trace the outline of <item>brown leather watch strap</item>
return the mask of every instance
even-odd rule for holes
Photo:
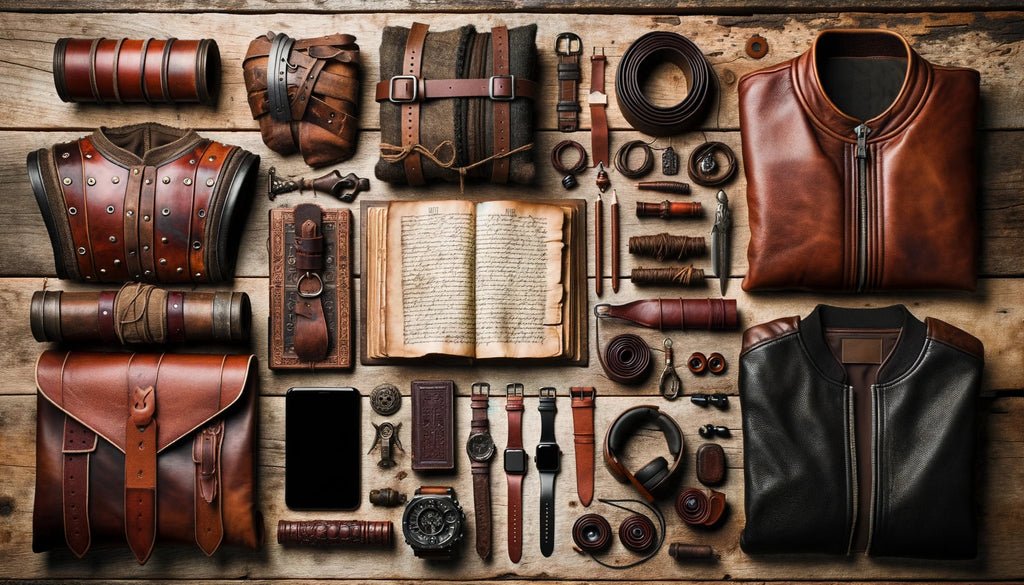
[[[513,562],[519,562],[522,555],[522,489],[526,466],[526,455],[523,449],[522,435],[523,397],[521,384],[510,385],[506,403],[506,409],[508,416],[508,439],[506,451],[506,471],[508,486],[508,499],[507,503],[508,517],[507,523],[509,559]],[[509,465],[509,452],[521,453],[522,467],[512,472]]]
[[[471,467],[473,490],[476,539],[476,549],[479,557],[486,560],[491,554],[492,537],[490,475],[490,460],[479,461],[471,457]],[[474,391],[471,398],[472,417],[470,435],[481,433],[489,433],[488,406],[489,402],[489,396],[487,392],[477,392],[478,385],[474,383]]]
[[[408,35],[403,62],[403,74],[418,79],[421,75],[422,57],[428,26],[421,23],[413,23]],[[402,141],[403,148],[410,148],[420,143],[420,103],[416,101],[403,102],[401,107]],[[420,153],[412,151],[403,161],[407,181],[410,185],[416,186],[425,184]]]
[[[157,533],[157,419],[156,412],[158,372],[163,355],[134,354],[129,362],[127,386],[128,390],[125,435],[125,479],[124,514],[126,538],[130,548],[140,564],[144,564],[152,552]]]
[[[610,166],[609,153],[609,133],[606,112],[608,96],[605,91],[605,72],[606,58],[603,54],[591,56],[592,67],[591,78],[591,87],[588,101],[590,106],[592,146],[592,164],[596,167],[599,163],[603,163],[605,167]]]
[[[594,404],[596,396],[596,390],[592,387],[572,387],[570,392],[574,429],[574,440],[578,497],[582,506],[589,506],[592,501],[594,488],[595,445],[594,424]]]
[[[224,421],[219,419],[210,424],[194,435],[192,456],[195,467],[195,492],[194,496],[195,518],[195,536],[197,544],[207,556],[211,556],[218,548],[223,538],[224,530],[222,513],[221,480],[221,450],[224,432]]]
[[[509,151],[511,146],[511,104],[509,100],[495,100],[493,104],[494,134],[494,145],[493,154],[496,158],[492,161],[491,183],[506,183],[508,179],[509,167],[509,158],[503,155]],[[509,39],[507,26],[492,27],[491,37],[493,61],[493,74],[495,79],[509,78],[510,74],[509,59]]]
[[[300,204],[294,210],[296,231],[294,241],[296,270],[299,277],[297,285],[297,296],[294,308],[294,350],[299,359],[306,362],[318,362],[323,360],[327,354],[329,342],[327,326],[321,299],[324,288],[322,273],[324,264],[323,255],[322,210],[317,204]]]
[[[582,43],[578,35],[570,32],[565,32],[558,35],[555,42],[555,50],[558,60],[557,68],[558,88],[558,101],[556,107],[558,119],[558,129],[562,132],[575,132],[578,128],[578,120],[581,109],[578,99],[578,87],[581,79],[580,56],[582,49]]]
[[[97,443],[97,435],[72,417],[66,415],[64,426],[63,455],[63,487],[64,525],[66,541],[71,551],[80,559],[85,555],[91,544],[91,533],[88,508],[89,490],[89,473],[90,453],[95,450]]]

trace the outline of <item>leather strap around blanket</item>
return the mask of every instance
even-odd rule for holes
[[[299,359],[308,362],[319,362],[325,359],[329,343],[327,327],[321,299],[324,288],[322,277],[324,240],[321,227],[322,219],[322,209],[314,204],[302,204],[295,207],[295,238],[294,242],[296,270],[299,275],[295,308],[294,350]]]
[[[419,80],[422,66],[422,54],[429,25],[414,22],[408,35],[403,62],[403,75]],[[402,142],[403,148],[408,148],[420,143],[420,104],[416,99],[402,103],[402,114],[400,118],[402,126]],[[409,184],[415,186],[425,184],[420,153],[412,152],[403,161],[406,177]],[[388,81],[389,89],[393,82]]]
[[[498,157],[493,160],[492,166],[491,183],[504,183],[508,182],[509,166],[509,159],[505,156],[498,156],[507,153],[511,146],[511,103],[507,100],[494,100],[494,154]],[[491,35],[493,62],[493,80],[500,80],[507,79],[514,84],[514,78],[510,75],[509,60],[509,38],[507,26],[493,27]]]
[[[134,354],[128,366],[128,394],[125,433],[125,483],[124,514],[126,538],[130,548],[140,564],[144,564],[152,552],[157,532],[157,426],[156,408],[158,375],[163,355]]]

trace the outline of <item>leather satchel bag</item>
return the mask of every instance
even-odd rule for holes
[[[143,354],[118,354],[46,351],[37,360],[37,467],[33,524],[33,551],[40,552],[66,546],[80,558],[92,547],[127,543],[141,565],[149,558],[156,541],[195,544],[209,556],[223,544],[257,548],[262,545],[264,529],[255,491],[256,406],[258,387],[255,356]]]
[[[351,157],[356,147],[359,129],[358,117],[360,57],[355,37],[343,33],[309,39],[296,40],[283,33],[268,32],[250,43],[243,65],[245,83],[252,116],[259,122],[262,139],[269,148],[283,155],[299,151],[308,165],[318,167],[341,162]]]

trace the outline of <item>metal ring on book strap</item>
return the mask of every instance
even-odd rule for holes
[[[289,122],[291,118],[291,111],[287,91],[287,70],[292,67],[288,60],[291,50],[296,41],[283,33],[277,33],[272,41],[268,57],[267,86],[267,91],[269,111],[272,119],[279,122]]]
[[[321,295],[324,289],[324,283],[319,273],[308,271],[298,278],[297,286],[297,292],[300,297],[305,298],[315,298]],[[301,285],[304,280],[311,277],[314,278],[318,281],[319,285],[317,290],[312,292],[302,292]]]
[[[711,81],[713,73],[701,50],[690,40],[678,34],[665,31],[656,31],[645,34],[631,44],[623,55],[616,72],[616,93],[619,107],[627,121],[636,129],[654,136],[666,136],[682,132],[697,124],[705,115],[712,100],[713,91]],[[669,61],[681,69],[690,71],[690,88],[683,100],[671,107],[661,107],[650,102],[644,95],[641,89],[642,78],[656,63]]]

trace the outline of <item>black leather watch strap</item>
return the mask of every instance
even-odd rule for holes
[[[554,388],[546,387],[540,390],[539,410],[542,425],[536,460],[540,477],[540,546],[542,554],[547,557],[553,553],[555,533],[555,481],[559,466],[560,452],[555,438],[556,392]],[[542,454],[542,450],[548,450],[550,453]]]

